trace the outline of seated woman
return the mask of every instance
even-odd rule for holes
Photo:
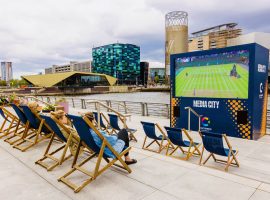
[[[122,152],[124,148],[128,148],[129,146],[129,138],[128,133],[126,129],[122,129],[116,134],[118,135],[107,135],[105,131],[100,130],[100,132],[107,140],[111,145],[118,153]],[[91,129],[90,128],[90,132],[96,144],[100,147],[101,147],[102,143],[102,141],[95,132]],[[128,165],[137,163],[137,160],[135,159],[131,159],[129,156],[129,152],[125,154],[125,161]],[[93,113],[89,112],[88,112],[84,115],[93,123],[94,121],[94,117]],[[106,147],[104,152],[108,155],[112,157],[115,157],[113,153],[107,148]]]
[[[72,133],[72,138],[69,147],[70,151],[73,156],[75,156],[77,149],[77,148],[79,144],[80,138],[76,130],[70,126],[69,120],[67,118],[64,111],[60,110],[53,112],[51,112],[51,116],[55,117],[60,122],[67,128],[70,132],[71,135]],[[61,126],[57,124],[57,125],[59,128],[64,137],[68,140],[69,135],[62,126]],[[83,147],[81,147],[79,155],[80,154],[83,152]]]

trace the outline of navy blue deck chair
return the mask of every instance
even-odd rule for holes
[[[33,130],[29,125],[29,123],[25,115],[21,109],[15,104],[11,103],[10,106],[12,107],[16,114],[18,119],[17,126],[13,134],[14,135],[12,135],[4,140],[6,142],[7,142],[12,145],[22,140],[23,137],[31,135],[34,131]],[[20,130],[22,131],[19,131]]]
[[[201,165],[203,154],[205,148],[210,154],[203,163],[203,165],[208,161],[210,157],[213,157],[214,161],[217,162],[226,163],[225,171],[228,171],[229,166],[231,166],[231,165],[239,167],[240,166],[236,156],[238,154],[238,150],[233,150],[226,135],[225,134],[221,134],[205,132],[200,132],[200,134],[202,138],[203,143],[203,147],[201,156],[200,163]],[[224,160],[218,159],[214,156],[217,155],[227,157],[227,160]],[[225,141],[228,147],[229,148],[225,148],[223,142],[223,137]]]
[[[40,116],[36,113],[31,111],[31,110],[28,106],[24,105],[20,106],[20,107],[25,115],[26,118],[28,123],[27,126],[31,128],[34,132],[30,137],[27,137],[28,133],[26,131],[24,137],[22,137],[22,140],[13,146],[13,147],[22,151],[25,151],[34,146],[45,139],[49,138],[50,137],[52,133],[49,127],[46,126],[48,125],[44,123],[45,120],[39,117]],[[25,146],[25,143],[29,143],[27,144]]]
[[[0,129],[0,133],[3,132],[4,132],[4,128],[7,122],[11,122],[10,121],[8,118],[8,116],[6,116],[3,110],[2,105],[0,108],[0,114],[1,116],[4,120],[2,124]],[[0,137],[1,139],[1,135]]]
[[[129,134],[129,139],[132,140],[136,141],[137,143],[137,139],[134,135],[135,132],[137,132],[137,129],[132,129],[127,127],[126,123],[123,118],[122,118],[119,116],[114,114],[108,113],[109,118],[110,128],[113,130],[110,132],[114,132],[117,133],[120,129],[121,131],[121,129],[118,122],[121,121],[123,125],[123,128],[125,128]]]
[[[6,136],[7,136],[15,131],[18,124],[18,118],[10,112],[5,108],[2,106],[0,106],[0,114],[1,116],[4,120],[1,126],[0,131],[0,139]],[[6,128],[5,125],[8,125]]]
[[[71,115],[67,115],[72,122],[76,129],[80,137],[80,144],[78,148],[75,156],[72,169],[64,175],[57,180],[61,181],[70,187],[75,191],[73,192],[79,192],[81,189],[94,180],[100,175],[107,169],[113,165],[125,170],[131,174],[131,170],[122,158],[126,153],[130,151],[131,147],[126,148],[120,153],[116,152],[110,144],[106,139],[93,124],[89,120],[86,116],[84,117]],[[71,181],[66,178],[75,171],[79,171],[89,176],[89,178],[85,180],[82,184],[78,186],[76,184],[69,182]],[[77,160],[78,152],[79,154],[80,145],[82,145],[87,148],[94,153],[87,158],[79,164],[76,164]],[[89,171],[81,167],[90,160],[97,155],[97,160],[95,164],[95,167],[93,171]],[[97,146],[89,130],[92,129],[102,141],[102,147]],[[116,156],[112,158],[103,151],[107,148]],[[107,163],[104,167],[100,165],[103,158]],[[120,161],[120,164],[117,164],[116,161]]]
[[[5,98],[1,98],[0,101],[2,106],[10,104],[9,103],[9,101]]]
[[[186,160],[187,160],[193,155],[201,156],[201,153],[199,149],[200,144],[195,142],[185,129],[176,128],[168,127],[164,127],[167,133],[168,139],[174,146],[175,144],[175,149],[174,147],[170,153],[169,150],[169,146],[167,146],[167,150],[166,155],[181,159]],[[172,155],[177,151],[175,150],[180,149],[183,154],[185,154],[187,155],[183,158],[176,156]],[[183,136],[183,132],[184,133],[186,137],[189,140],[184,140]],[[184,148],[188,148],[187,152],[186,150],[185,152]]]
[[[108,126],[105,125],[103,118],[104,118],[108,125],[109,122],[103,113],[100,113],[100,127],[103,131],[104,130],[108,131]],[[97,126],[98,124],[98,112],[93,112],[96,123]]]
[[[66,153],[69,145],[71,141],[71,134],[68,140],[67,140],[62,133],[57,124],[63,128],[66,132],[70,134],[70,130],[67,128],[60,122],[56,118],[44,115],[40,115],[40,118],[44,119],[46,121],[43,123],[47,124],[47,127],[51,130],[52,134],[48,145],[42,158],[36,161],[35,163],[47,169],[47,171],[51,171],[52,170],[56,167],[62,164],[65,160],[69,159],[72,155],[73,154],[71,154],[66,157]],[[59,147],[51,152],[49,152],[52,145],[53,141],[64,143],[64,144]],[[60,151],[63,150],[61,155],[60,158],[55,157],[54,155]],[[46,159],[50,159],[53,163],[49,165],[45,162]]]
[[[145,122],[141,121],[142,126],[146,136],[145,137],[143,144],[142,149],[159,153],[164,149],[168,146],[167,145],[171,146],[170,142],[168,140],[166,145],[164,145],[164,143],[167,139],[167,137],[161,127],[157,124],[149,122]],[[155,143],[158,145],[158,150],[151,149],[148,147]],[[147,138],[151,139],[152,140],[147,146],[146,144]],[[162,134],[157,135],[156,132],[156,126],[160,133]]]

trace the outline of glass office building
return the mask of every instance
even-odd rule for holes
[[[114,77],[118,79],[118,84],[136,84],[140,78],[140,47],[132,44],[128,44],[114,43],[116,44],[111,44],[94,48],[92,50],[92,55],[93,59],[92,66],[92,72],[106,74]]]

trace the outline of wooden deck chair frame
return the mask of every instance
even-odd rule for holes
[[[159,124],[155,123],[155,127],[157,127],[157,129],[161,132],[162,136],[161,142],[160,142],[156,139],[152,139],[153,141],[146,145],[146,142],[148,137],[146,134],[143,144],[142,149],[157,153],[161,153],[160,152],[168,147],[169,149],[170,147],[174,148],[174,145],[168,140],[167,139],[167,137],[165,133],[162,128],[161,128]],[[154,144],[155,142],[158,146],[159,147],[158,150],[156,150],[149,148],[152,144]],[[165,140],[166,142],[167,140],[167,144],[164,145]]]
[[[184,150],[183,147],[173,144],[176,146],[171,148],[173,149],[170,152],[169,150],[170,148],[168,144],[167,146],[166,155],[172,157],[182,160],[189,160],[190,157],[194,155],[197,156],[201,156],[201,151],[200,153],[199,146],[200,148],[201,144],[196,145],[194,141],[191,136],[190,136],[186,130],[187,129],[182,129],[182,131],[186,136],[188,139],[190,143],[190,144],[187,151]],[[186,157],[182,158],[178,156],[174,156],[173,154],[177,151],[178,148],[183,154],[186,154]],[[170,137],[166,137],[168,138],[166,139],[172,143],[169,138]],[[192,149],[193,147],[193,151]]]
[[[108,133],[110,134],[109,127],[110,127],[110,123],[108,119],[105,115],[105,114],[101,112],[100,115],[103,117],[101,118],[105,120],[107,124],[106,129],[105,129],[102,127],[101,126],[102,130],[104,130]],[[96,122],[97,124],[99,123],[97,122]]]
[[[32,128],[32,129],[30,128],[30,124],[29,120],[27,121],[25,130],[21,138],[21,141],[20,141],[13,146],[15,148],[22,151],[23,152],[34,146],[44,140],[50,138],[51,134],[53,134],[53,132],[48,133],[43,135],[42,132],[42,128],[44,127],[50,130],[50,129],[45,122],[45,120],[40,117],[39,114],[34,111],[33,111],[28,107],[34,115],[36,118],[40,120],[40,122],[37,129]],[[30,129],[34,132],[30,134],[30,137],[28,133]],[[21,146],[26,143],[30,143],[29,144],[25,146]]]
[[[105,128],[101,126],[100,125],[100,129],[105,131],[109,134],[111,134],[111,131],[109,131],[110,124],[108,119],[103,112],[100,112],[100,119],[105,120],[107,124],[107,126],[104,124],[106,127],[107,128]],[[98,126],[98,122],[94,116],[94,124],[97,128]],[[95,114],[96,112],[98,116],[98,112],[95,111]],[[102,122],[104,123],[104,121]]]
[[[113,165],[125,170],[129,173],[133,172],[131,170],[122,158],[125,154],[131,150],[131,147],[129,147],[120,153],[120,154],[116,152],[110,144],[98,130],[89,120],[87,117],[83,117],[84,120],[91,129],[99,136],[102,141],[102,145],[100,149],[99,153],[94,153],[77,165],[77,160],[78,156],[80,147],[82,145],[86,148],[93,152],[93,150],[89,147],[82,141],[80,141],[72,166],[72,169],[57,180],[64,183],[68,186],[73,189],[75,193],[79,192],[82,189],[87,185],[93,181],[100,175],[110,167]],[[79,171],[90,177],[84,181],[81,185],[77,185],[68,180],[67,177],[76,171]],[[89,171],[82,167],[85,164],[90,160],[97,156],[97,160],[95,164],[95,168],[94,171]],[[111,160],[108,159],[103,157],[104,153],[104,151],[106,147],[114,154],[116,158]],[[107,165],[103,166],[101,166],[101,162],[103,158],[107,163]],[[120,161],[121,165],[116,163],[116,161]]]
[[[4,122],[2,124],[0,129],[0,133],[3,133],[0,135],[0,139],[7,136],[20,130],[24,127],[20,126],[19,119],[14,115],[6,109],[3,107],[1,107],[1,109],[3,112],[5,116]],[[8,127],[4,129],[5,126],[9,121],[9,123]]]
[[[228,171],[228,168],[231,166],[235,166],[240,167],[239,161],[238,161],[236,157],[239,151],[237,149],[234,153],[232,147],[226,135],[227,134],[222,134],[222,136],[224,139],[229,149],[229,153],[227,159],[228,160],[217,159],[214,153],[210,153],[208,157],[202,162],[202,159],[204,151],[204,146],[202,147],[202,151],[199,164],[201,165],[205,165],[206,163],[210,158],[211,157],[213,158],[215,162],[217,162],[221,163],[226,164],[225,169],[225,171]],[[202,136],[201,132],[199,132],[201,137],[203,137]]]
[[[54,169],[56,167],[60,165],[65,161],[72,157],[72,153],[67,156],[66,155],[67,150],[72,139],[72,135],[70,134],[70,130],[63,125],[59,120],[52,116],[51,115],[51,119],[57,124],[63,128],[69,135],[66,142],[64,141],[60,138],[57,135],[47,123],[47,127],[48,126],[52,133],[50,140],[42,158],[36,161],[35,164],[38,164],[43,167],[48,171],[50,171]],[[50,152],[51,147],[54,141],[65,143],[65,144]],[[55,162],[50,165],[46,164],[45,160],[47,160],[47,158]],[[60,158],[55,157],[54,155],[60,151],[62,150],[62,154],[61,154]],[[46,120],[45,123],[46,125]]]
[[[9,114],[11,114],[16,118],[14,119],[18,119],[18,121],[16,120],[14,121],[17,121],[17,125],[14,131],[10,132],[13,133],[11,136],[7,137],[4,141],[10,144],[11,145],[15,145],[16,143],[21,141],[23,136],[26,136],[24,135],[31,137],[34,132],[34,131],[26,126],[27,122],[24,125],[21,120],[21,119],[11,113]],[[28,134],[25,134],[26,131],[28,131]],[[21,110],[18,106],[17,108]]]

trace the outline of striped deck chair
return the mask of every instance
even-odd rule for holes
[[[32,128],[27,125],[29,123],[24,113],[18,106],[14,104],[10,104],[11,108],[12,107],[16,114],[18,119],[17,126],[15,130],[12,135],[5,139],[4,141],[10,143],[8,144],[13,145],[22,140],[22,138],[24,135],[27,136],[29,136],[34,132]],[[19,126],[20,128],[21,131],[19,131]],[[27,132],[27,135],[24,133]]]
[[[44,122],[45,120],[39,117],[39,115],[34,112],[33,113],[29,107],[24,105],[25,106],[20,106],[22,110],[26,117],[28,123],[26,123],[27,128],[22,137],[20,142],[16,143],[13,147],[22,151],[25,151],[34,146],[45,139],[49,138],[50,137],[52,133],[49,127]],[[32,128],[34,134],[29,137],[27,137],[29,129],[30,128]]]
[[[170,153],[169,150],[169,146],[167,146],[167,150],[166,155],[174,157],[180,159],[187,160],[193,155],[195,155],[200,156],[201,154],[200,149],[199,151],[200,144],[193,141],[193,140],[186,130],[184,129],[177,128],[165,127],[166,132],[167,130],[168,139],[175,147],[175,149],[174,147]],[[183,154],[185,154],[187,155],[183,158],[176,156],[172,155],[177,151],[175,150],[180,149]],[[183,133],[185,134],[188,140],[184,140],[183,137]],[[184,148],[188,148],[187,152],[186,150],[185,152]]]
[[[220,134],[204,132],[200,132],[200,134],[202,138],[203,143],[203,147],[200,162],[201,165],[203,153],[205,148],[210,154],[202,164],[204,165],[209,159],[211,157],[213,158],[215,162],[219,162],[224,163],[226,164],[225,171],[228,171],[229,166],[235,166],[239,167],[240,166],[236,156],[239,152],[237,150],[233,150],[226,135],[224,134]],[[227,157],[227,160],[225,160],[217,159],[215,155],[217,155]],[[229,148],[225,148],[223,142],[223,137],[225,141],[228,147]]]
[[[118,122],[121,121],[123,125],[125,124],[124,120],[119,116],[117,115],[108,113],[109,118],[110,128],[112,129],[111,132],[115,132],[116,134],[120,129],[121,131],[121,129]],[[137,143],[137,139],[134,135],[135,132],[137,132],[137,129],[132,129],[127,127],[127,124],[126,127],[122,127],[126,129],[129,134],[129,139],[132,140],[136,141]]]
[[[145,137],[143,144],[142,149],[154,152],[159,153],[169,145],[170,146],[174,146],[169,142],[171,141],[167,141],[167,137],[161,127],[157,124],[149,122],[145,122],[141,121],[142,126],[146,136]],[[149,147],[156,143],[158,146],[158,150],[150,149]],[[147,138],[151,139],[152,140],[147,146],[146,144]],[[156,131],[156,126],[160,133],[162,133],[157,136]],[[167,144],[165,146],[164,143],[166,140],[167,142]]]
[[[52,133],[50,141],[48,145],[42,158],[36,161],[35,163],[47,169],[47,171],[51,171],[52,170],[56,167],[62,164],[65,160],[69,159],[72,155],[70,153],[70,155],[66,157],[66,153],[72,136],[70,135],[71,136],[67,140],[62,133],[57,125],[58,124],[68,133],[70,133],[69,129],[64,126],[61,122],[55,118],[44,115],[40,115],[41,118],[45,120],[45,122],[44,122],[51,131]],[[52,144],[55,141],[59,141],[64,144],[59,147],[51,152],[50,151]],[[60,157],[60,158],[55,157],[55,154],[61,151],[62,149],[62,153]],[[44,161],[48,159],[49,159],[54,162],[50,165],[49,165]]]
[[[77,156],[79,152],[79,147],[77,150],[76,155],[74,159],[73,166],[71,170],[61,177],[58,180],[64,183],[68,186],[72,188],[74,192],[78,192],[88,184],[94,180],[106,170],[113,165],[125,170],[131,174],[131,170],[122,158],[126,153],[130,151],[131,147],[124,149],[121,153],[117,153],[110,144],[93,124],[89,120],[87,117],[83,117],[71,115],[68,115],[76,129],[81,139],[80,144],[84,146],[88,149],[94,153],[87,158],[79,164],[76,164],[77,160]],[[87,179],[79,186],[71,182],[67,177],[76,171],[80,171],[90,177]],[[95,164],[95,168],[93,171],[89,171],[82,167],[85,164],[95,156],[97,156],[97,160]],[[100,138],[103,142],[101,147],[97,146],[89,130],[92,129]],[[107,147],[115,156],[115,158],[110,158],[104,151]],[[104,167],[100,165],[103,158],[107,163]],[[118,161],[122,164],[116,164],[116,161]]]

